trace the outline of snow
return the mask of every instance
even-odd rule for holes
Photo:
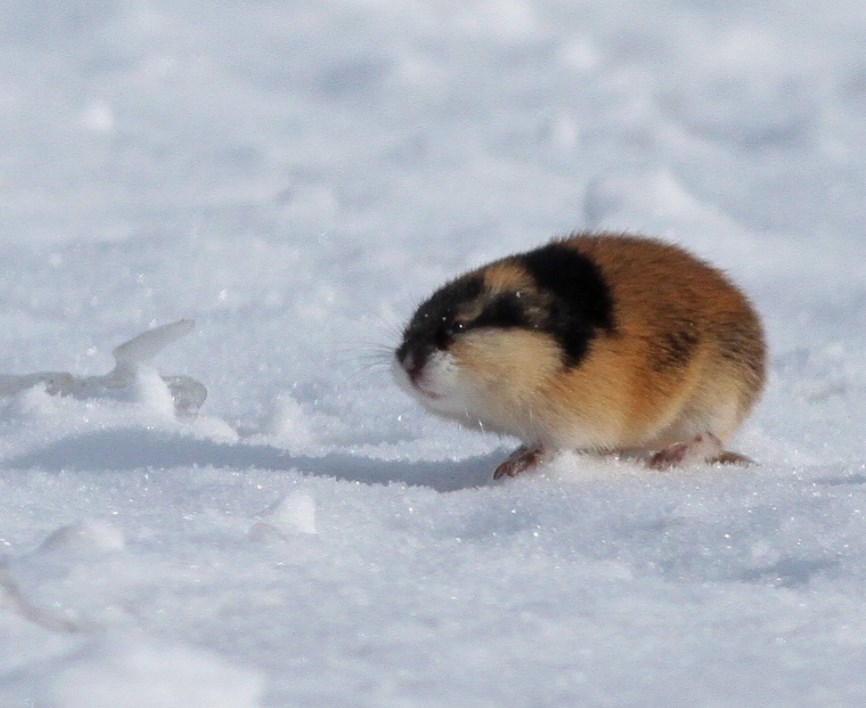
[[[0,445],[0,704],[45,706],[522,705],[862,705],[866,700],[866,620],[861,609],[866,570],[866,268],[866,54],[866,6],[858,0],[833,0],[814,10],[801,3],[517,0],[204,3],[200,0],[9,0],[0,21]],[[389,378],[389,351],[415,305],[444,280],[469,267],[578,228],[630,229],[674,240],[723,267],[751,295],[765,319],[772,353],[769,389],[734,446],[761,463],[749,469],[698,468],[651,474],[633,463],[563,454],[538,473],[494,484],[491,472],[516,443],[456,428],[420,410]],[[115,387],[89,385],[68,396],[53,395],[71,382],[104,382],[116,363],[112,349],[147,330],[188,319],[197,323]],[[177,382],[208,388],[198,417],[177,416]]]

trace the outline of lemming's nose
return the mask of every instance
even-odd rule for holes
[[[417,382],[423,369],[423,363],[415,360],[412,357],[412,361],[407,361],[404,367],[413,383]]]
[[[414,384],[417,381],[424,367],[424,357],[418,355],[418,353],[404,343],[396,351],[396,356],[399,363]]]

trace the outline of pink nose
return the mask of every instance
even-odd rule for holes
[[[423,362],[418,361],[417,359],[410,354],[401,362],[401,364],[408,375],[413,384],[417,384],[423,370]]]

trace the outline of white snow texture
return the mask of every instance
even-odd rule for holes
[[[0,706],[861,706],[866,704],[866,266],[866,2],[664,0],[360,0],[212,3],[201,0],[7,0],[0,15],[0,364],[6,396],[0,397]],[[767,393],[732,447],[760,462],[752,468],[695,467],[656,474],[632,462],[564,454],[536,472],[494,484],[491,472],[517,442],[460,429],[421,410],[389,377],[390,352],[415,305],[449,276],[580,228],[628,229],[676,241],[723,268],[750,294],[764,318],[772,353]],[[115,364],[111,349],[141,332],[193,317],[197,328],[137,369],[125,395],[55,395],[69,379],[20,379],[45,371],[100,382]],[[176,388],[192,381],[208,387],[199,415],[176,416]],[[187,327],[139,340],[142,361]]]

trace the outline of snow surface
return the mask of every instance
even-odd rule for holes
[[[861,0],[724,2],[657,0],[359,0],[217,3],[194,0],[6,0],[0,20],[0,373],[56,371],[99,377],[113,367],[112,347],[156,325],[194,317],[198,328],[154,359],[159,372],[193,377],[210,393],[195,422],[176,420],[164,379],[142,372],[127,397],[53,397],[42,384],[0,400],[0,704],[29,706],[862,705],[866,702],[866,427],[866,51],[866,5]],[[465,431],[426,415],[388,379],[388,353],[413,306],[450,275],[489,259],[586,227],[627,228],[675,240],[724,267],[749,292],[764,315],[772,350],[770,387],[735,446],[762,463],[751,469],[704,468],[651,474],[633,464],[563,455],[542,472],[494,484],[490,472],[515,443]]]

